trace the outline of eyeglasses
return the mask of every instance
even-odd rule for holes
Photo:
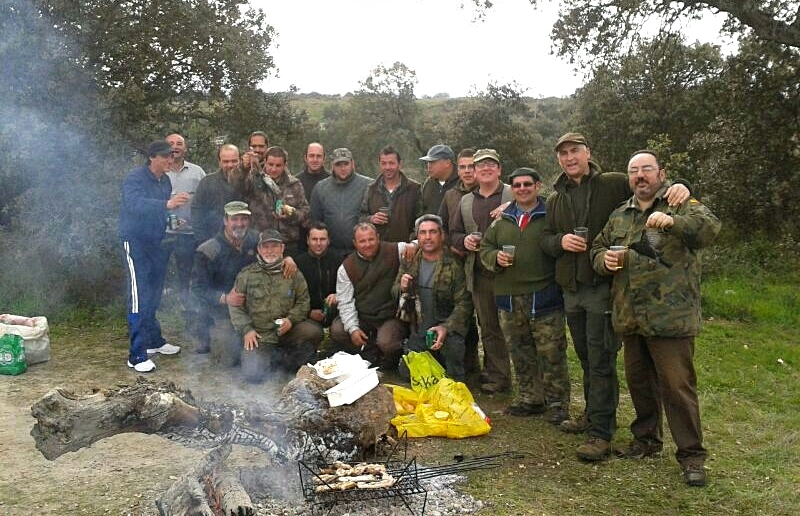
[[[511,187],[516,189],[519,188],[528,188],[533,186],[536,184],[533,182],[522,182],[520,183],[512,183]]]
[[[499,164],[496,162],[490,159],[486,159],[479,162],[475,164],[475,168],[488,168],[492,169],[499,168]]]

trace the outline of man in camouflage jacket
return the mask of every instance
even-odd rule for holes
[[[612,213],[606,226],[594,241],[590,253],[594,270],[599,274],[612,276],[612,318],[615,331],[622,335],[626,378],[636,415],[631,427],[634,440],[625,454],[634,457],[652,455],[662,450],[662,406],[677,447],[676,458],[682,466],[685,484],[702,487],[706,482],[704,464],[707,453],[703,446],[695,370],[693,365],[694,339],[701,327],[700,292],[700,249],[712,242],[720,230],[721,223],[708,208],[693,198],[675,207],[670,207],[665,197],[665,174],[653,152],[644,150],[633,155],[628,166],[628,179],[634,195]],[[611,250],[610,246],[628,246],[623,250]]]

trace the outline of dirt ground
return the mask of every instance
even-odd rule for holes
[[[117,435],[100,441],[91,446],[49,461],[35,447],[30,432],[35,422],[29,407],[51,388],[60,387],[76,393],[87,394],[94,388],[110,388],[135,382],[136,374],[125,365],[128,345],[124,326],[101,329],[60,328],[51,332],[51,361],[31,366],[20,376],[0,376],[0,515],[39,514],[102,514],[147,515],[158,514],[153,501],[181,474],[191,467],[204,452],[168,440],[159,436],[134,433]],[[242,384],[232,371],[216,371],[209,366],[207,355],[195,355],[187,348],[177,356],[156,356],[158,369],[147,377],[161,381],[172,381],[182,387],[190,389],[196,398],[208,401],[226,400],[235,403],[256,397],[274,396],[279,388],[270,384],[255,386]],[[238,460],[257,462],[266,459],[258,452],[238,448],[234,453]],[[179,343],[181,338],[165,332],[169,341]]]

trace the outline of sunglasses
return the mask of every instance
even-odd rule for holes
[[[531,187],[535,185],[535,182],[523,182],[519,183],[514,183],[510,186],[513,188],[527,188]]]

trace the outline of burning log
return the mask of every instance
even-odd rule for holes
[[[330,407],[324,392],[336,382],[319,378],[313,368],[304,366],[284,389],[279,400],[270,407],[260,407],[255,403],[247,407],[235,407],[201,403],[195,400],[189,391],[180,389],[173,384],[153,382],[140,377],[134,385],[99,391],[89,395],[80,396],[60,388],[51,390],[31,407],[32,414],[37,421],[31,432],[41,453],[50,460],[116,434],[127,432],[156,433],[187,444],[211,448],[225,444],[239,444],[259,447],[277,462],[284,463],[301,458],[310,447],[327,448],[332,454],[331,459],[349,459],[360,456],[373,447],[381,436],[390,431],[390,422],[395,413],[393,398],[389,388],[378,386],[351,405]]]

